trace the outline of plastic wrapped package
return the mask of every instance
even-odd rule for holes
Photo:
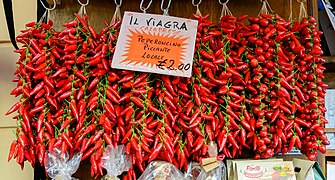
[[[118,180],[118,176],[122,174],[122,172],[127,171],[129,170],[132,164],[131,157],[131,156],[126,154],[125,152],[124,145],[120,145],[116,147],[112,146],[109,145],[106,149],[106,150],[102,158],[102,167],[106,169],[107,173],[107,175],[102,179],[109,180]]]
[[[173,165],[167,162],[163,161],[152,161],[148,166],[138,180],[186,180],[186,179],[181,171]]]
[[[46,171],[51,178],[55,180],[74,180],[77,178],[70,177],[78,170],[82,155],[80,154],[74,154],[72,158],[70,160],[70,157],[68,153],[63,153],[58,149],[54,149],[53,152],[47,152],[46,157],[45,155],[44,162]]]
[[[199,164],[195,162],[190,163],[189,167],[190,169],[190,170],[187,175],[187,179],[190,180],[226,180],[226,168],[223,162],[218,160],[219,166],[212,170],[208,172],[205,171],[203,167]]]
[[[203,167],[203,166],[195,162],[191,162],[188,167],[189,167],[188,171],[185,176],[188,180],[226,180],[226,168],[225,164],[221,161],[218,160],[216,164],[216,162],[214,163],[218,166],[214,168],[207,172],[206,171]],[[208,149],[208,154],[209,152],[210,157],[217,157],[217,146],[215,143],[211,142]]]

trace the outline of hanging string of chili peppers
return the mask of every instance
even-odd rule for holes
[[[329,144],[323,127],[327,122],[324,116],[324,99],[327,86],[324,82],[322,53],[316,21],[313,17],[304,17],[298,22],[287,21],[277,15],[262,14],[256,17],[234,17],[223,2],[225,8],[218,24],[208,20],[209,15],[201,16],[200,10],[194,17],[198,22],[192,77],[187,78],[114,69],[110,67],[119,33],[121,22],[118,15],[98,33],[91,26],[83,5],[81,14],[75,14],[75,20],[63,24],[65,29],[60,32],[54,31],[52,21],[28,23],[16,40],[24,46],[15,52],[20,54],[17,64],[16,77],[13,81],[18,85],[10,94],[20,96],[20,100],[10,108],[6,115],[19,112],[14,118],[19,123],[16,131],[17,139],[11,145],[8,160],[14,158],[23,167],[25,159],[33,165],[38,161],[42,166],[46,151],[58,148],[64,153],[69,152],[70,156],[77,152],[82,153],[82,160],[89,158],[91,163],[91,175],[96,177],[103,174],[102,161],[104,150],[108,145],[124,144],[126,153],[131,154],[133,165],[125,176],[130,179],[135,179],[137,170],[144,171],[149,162],[156,160],[165,160],[186,171],[189,161],[196,161],[209,156],[207,151],[209,143],[214,140],[217,144],[220,157],[237,158],[245,148],[253,151],[255,159],[273,157],[277,152],[285,153],[296,147],[310,159],[315,160],[318,151],[325,153],[325,145]],[[144,12],[150,7],[151,1],[145,9],[142,1],[140,9]],[[162,4],[164,14],[168,14],[169,5],[164,9]],[[249,20],[247,26],[242,23],[243,19]],[[193,2],[199,11],[199,4]]]

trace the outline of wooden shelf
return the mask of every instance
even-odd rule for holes
[[[335,56],[323,56],[323,57],[326,61],[326,63],[335,63]]]
[[[318,161],[321,168],[324,174],[326,174],[326,165],[327,157],[335,157],[335,149],[327,149],[326,153],[324,154],[319,153],[317,158],[317,162]]]
[[[331,73],[331,81],[327,83],[329,83],[333,81],[333,75],[335,74],[333,74],[335,71],[335,56],[323,56],[322,58],[326,59],[325,60],[324,67],[326,67],[325,74],[327,73]]]
[[[335,128],[325,128],[325,132],[335,132]]]
[[[10,43],[10,41],[8,40],[0,40],[0,44],[6,43]]]

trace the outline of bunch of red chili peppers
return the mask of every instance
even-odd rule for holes
[[[327,85],[322,81],[324,69],[319,35],[322,33],[316,29],[316,21],[313,17],[304,18],[301,22],[291,23],[276,15],[264,15],[248,18],[250,24],[246,25],[241,23],[247,16],[236,18],[232,16],[223,16],[218,24],[208,21],[208,15],[203,17],[193,15],[199,21],[192,78],[187,78],[112,69],[111,64],[121,22],[112,25],[108,25],[98,34],[89,24],[87,15],[80,16],[76,15],[76,20],[64,24],[65,30],[58,32],[53,30],[51,20],[47,23],[29,23],[16,40],[24,46],[15,52],[22,54],[17,62],[16,78],[12,81],[18,84],[10,95],[21,96],[20,101],[13,105],[7,113],[19,112],[14,118],[18,121],[17,138],[11,145],[8,160],[14,157],[23,169],[23,163],[26,159],[34,166],[38,161],[43,167],[45,152],[58,147],[64,153],[83,153],[82,160],[89,158],[91,165],[91,175],[96,177],[103,174],[102,166],[102,156],[107,145],[125,144],[127,153],[132,155],[133,166],[121,176],[125,179],[136,179],[136,172],[143,172],[148,163],[154,160],[166,160],[181,169],[187,169],[189,161],[199,161],[204,157],[208,157],[207,149],[211,141],[217,142],[220,158],[235,158],[242,154],[243,150],[249,149],[253,151],[255,159],[268,158],[279,152],[286,153],[294,147],[298,148],[312,160],[316,158],[318,150],[323,153],[328,142],[323,126],[327,121],[324,116],[324,98]]]
[[[255,153],[254,159],[271,157],[278,152],[285,153],[291,151],[293,147],[300,149],[309,159],[315,160],[318,150],[325,154],[325,145],[329,144],[323,127],[327,121],[324,116],[326,110],[324,106],[324,99],[327,86],[323,81],[324,61],[321,57],[322,53],[319,36],[321,32],[316,29],[316,20],[312,17],[305,18],[300,22],[291,23],[286,21],[277,15],[267,15],[263,14],[258,17],[248,17],[249,25],[244,25],[240,22],[248,16],[236,18],[232,16],[223,16],[219,24],[214,25],[210,22],[199,23],[196,57],[194,71],[195,76],[194,95],[201,93],[201,100],[196,100],[198,107],[206,103],[213,107],[207,110],[208,115],[214,115],[214,119],[219,121],[207,120],[206,125],[210,124],[220,150],[227,157],[234,158],[241,154],[243,149],[252,149]],[[209,139],[212,133],[205,131]]]

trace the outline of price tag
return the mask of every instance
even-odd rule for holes
[[[196,37],[198,21],[189,19],[152,14],[146,14],[126,11],[124,15],[112,63],[112,68],[122,69],[152,73],[156,73],[168,75],[187,77],[191,76],[194,52],[195,41]]]

